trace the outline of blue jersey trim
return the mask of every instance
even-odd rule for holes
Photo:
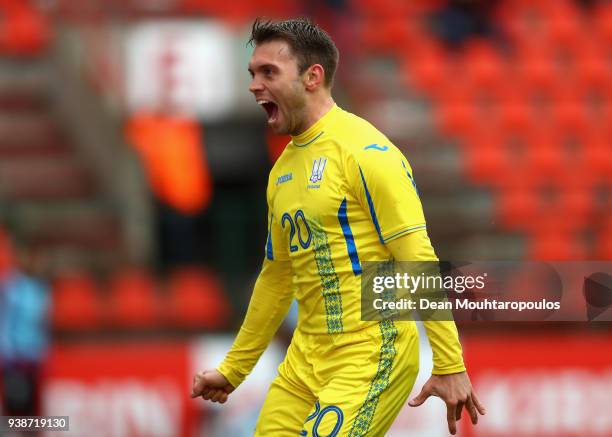
[[[268,260],[274,260],[273,253],[272,238],[271,231],[273,216],[270,217],[270,222],[268,232],[266,247],[266,256]]]
[[[411,175],[406,166],[403,160],[401,161],[404,168],[408,177],[412,184],[418,196],[420,197],[420,193],[417,187],[416,183],[414,179]]]
[[[363,185],[364,185],[365,192],[369,208],[372,219],[373,222],[379,237],[380,242],[384,245],[384,239],[383,239],[379,224],[374,207],[374,205],[363,174],[361,167],[359,165],[359,169]]]
[[[338,219],[342,228],[347,248],[348,255],[351,261],[353,271],[355,275],[360,275],[362,272],[362,270],[356,248],[353,234],[348,220],[347,211],[347,201],[345,197],[342,202],[338,211]]]
[[[324,131],[321,131],[320,133],[311,140],[304,144],[298,144],[294,142],[292,143],[296,146],[299,147],[305,147],[311,144],[319,138],[324,134]]]
[[[384,151],[383,152],[388,150],[388,146],[387,145],[381,146],[375,143],[365,147],[364,150],[368,150],[373,149],[380,151]]]
[[[418,230],[427,228],[425,224],[421,225],[419,225],[407,228],[393,234],[384,239],[385,243],[404,234]]]

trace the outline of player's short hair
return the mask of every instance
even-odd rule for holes
[[[250,38],[247,44],[255,46],[268,41],[279,40],[287,42],[297,59],[299,74],[304,73],[312,64],[319,64],[323,66],[325,77],[324,83],[326,87],[331,88],[339,59],[339,52],[329,34],[306,18],[294,19],[276,22],[263,20],[258,17],[253,24]]]

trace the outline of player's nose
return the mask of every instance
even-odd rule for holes
[[[251,81],[249,87],[249,91],[253,93],[264,90],[263,89],[263,85],[261,81],[256,78],[258,77],[254,77]]]

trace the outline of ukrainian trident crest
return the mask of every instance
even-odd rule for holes
[[[326,165],[327,159],[327,158],[322,157],[317,160],[314,160],[313,165],[312,172],[309,180],[313,183],[316,183],[322,180],[324,170]]]

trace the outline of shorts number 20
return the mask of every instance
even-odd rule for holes
[[[342,426],[344,417],[342,410],[338,407],[334,405],[327,406],[321,409],[318,399],[315,404],[315,411],[306,418],[305,424],[313,420],[314,420],[312,427],[312,433],[311,437],[336,437],[338,434]],[[318,429],[324,417],[329,414],[334,414],[336,417],[336,422],[331,432],[325,436],[321,436]],[[303,437],[308,437],[308,431],[302,430],[299,435]]]

